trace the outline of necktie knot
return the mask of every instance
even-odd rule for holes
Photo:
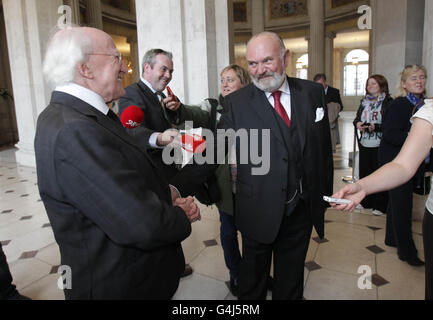
[[[282,93],[283,92],[279,90],[274,92],[273,91],[272,95],[274,99],[274,107],[275,111],[279,114],[282,119],[286,124],[289,128],[290,126],[290,119],[285,109],[280,100],[280,98]]]
[[[282,92],[278,90],[276,92],[275,90],[272,94],[272,95],[274,99],[274,101],[278,101],[276,100],[280,101],[280,99]]]

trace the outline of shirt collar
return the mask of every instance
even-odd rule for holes
[[[100,95],[82,86],[75,83],[69,83],[64,85],[58,86],[55,89],[55,91],[63,92],[71,95],[87,103],[101,112],[106,116],[109,110],[107,105],[103,99]]]
[[[290,95],[290,90],[289,85],[287,79],[287,77],[285,77],[285,79],[282,85],[278,90],[289,95]],[[272,92],[265,92],[267,98],[269,99],[272,94]]]
[[[155,91],[154,89],[150,83],[141,76],[140,75],[140,80],[154,93],[156,93],[156,89]]]
[[[323,90],[325,91],[325,95],[327,95],[328,90],[329,86],[328,86]]]

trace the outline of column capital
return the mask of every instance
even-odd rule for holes
[[[330,32],[326,32],[325,34],[325,38],[333,39],[336,38],[336,33],[332,31]]]

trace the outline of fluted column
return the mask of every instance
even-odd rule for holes
[[[72,12],[72,23],[78,25],[80,25],[80,11],[79,0],[65,0],[62,2],[70,7],[71,7]]]
[[[433,70],[433,21],[431,18],[433,17],[433,0],[425,0],[425,8],[424,31],[424,39],[423,44],[424,42],[423,55],[423,64],[429,71]],[[427,88],[426,86],[428,96],[432,96],[433,92],[433,83],[432,78],[430,74],[427,80]]]
[[[137,35],[134,35],[127,38],[127,43],[131,44],[130,45],[130,56],[132,64],[133,74],[132,81],[137,82],[138,81],[142,72],[141,67],[140,69],[139,63],[138,48]]]
[[[309,4],[310,30],[309,53],[309,67],[308,78],[312,79],[316,73],[325,73],[325,25],[324,21],[325,15],[325,5],[324,0],[309,0]]]
[[[58,9],[64,3],[60,0],[2,0],[4,12],[5,24],[5,31],[7,39],[10,66],[15,108],[19,137],[18,150],[15,157],[18,164],[29,166],[35,166],[34,147],[34,141],[37,117],[49,103],[52,89],[43,79],[42,62],[49,36],[53,26],[57,24],[59,18]]]
[[[335,66],[333,78],[333,86],[341,91],[341,96],[343,93],[342,76],[343,56],[343,50],[342,48],[338,48],[334,50],[334,66]]]
[[[264,31],[265,29],[264,22],[264,11],[265,13],[264,6],[264,1],[262,0],[254,0],[256,1],[252,1],[252,10],[251,8],[252,14],[252,34],[254,35]]]
[[[334,61],[334,38],[336,38],[336,33],[334,32],[327,32],[325,35],[325,73],[327,77],[327,81],[332,87],[333,85]]]
[[[134,15],[135,17],[136,11],[136,0],[130,0],[130,13]]]
[[[101,30],[103,29],[102,16],[101,1],[99,0],[86,0],[86,21],[88,25],[89,26],[100,29]]]

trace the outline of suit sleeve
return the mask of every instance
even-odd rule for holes
[[[329,124],[328,111],[326,105],[326,100],[324,92],[321,87],[319,91],[321,94],[322,105],[325,106],[326,111],[325,116],[324,122],[323,131],[320,135],[319,140],[320,141],[319,145],[321,149],[322,153],[322,157],[319,158],[323,159],[322,168],[322,176],[324,180],[323,185],[324,190],[323,191],[323,195],[329,194],[333,194],[333,177],[334,173],[333,164],[332,145],[331,138],[331,133]],[[331,206],[327,203],[323,202],[326,207]]]
[[[191,233],[191,226],[183,210],[178,207],[174,207],[161,200],[156,193],[152,192],[149,186],[162,183],[151,177],[157,176],[153,174],[147,175],[144,170],[152,170],[151,164],[144,164],[137,172],[136,163],[132,164],[126,147],[120,139],[116,144],[116,136],[102,132],[98,126],[89,126],[89,122],[77,121],[61,130],[57,138],[55,150],[56,178],[64,197],[78,210],[76,219],[80,219],[81,214],[98,226],[112,241],[120,245],[130,246],[145,250],[152,250],[162,246],[178,243],[186,238]]]
[[[340,91],[337,89],[336,88],[336,92],[338,99],[337,97],[338,101],[339,105],[340,103],[341,108],[340,112],[343,111],[344,108],[343,105],[341,98]]]

